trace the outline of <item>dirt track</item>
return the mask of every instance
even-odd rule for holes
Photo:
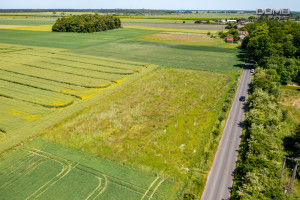
[[[27,26],[17,25],[0,25],[0,29],[11,28],[24,27],[25,27]]]

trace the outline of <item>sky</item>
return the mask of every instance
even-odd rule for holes
[[[289,8],[293,11],[300,11],[300,0],[49,0],[45,1],[41,0],[0,0],[0,9],[69,9],[114,9],[118,8],[125,9],[157,9],[180,10],[256,10],[256,8],[274,8],[277,10],[281,8]]]

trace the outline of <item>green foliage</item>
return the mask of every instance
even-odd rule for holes
[[[233,193],[233,199],[285,199],[286,197],[282,191],[279,183],[279,179],[278,175],[280,171],[282,158],[285,152],[283,148],[282,141],[286,130],[282,112],[279,107],[278,102],[274,96],[267,93],[261,89],[258,84],[248,100],[248,110],[246,114],[245,125],[245,133],[244,133],[240,149],[240,158],[238,162],[237,172],[235,178]]]
[[[93,14],[87,14],[83,15],[75,15],[67,18],[67,17],[58,18],[56,22],[52,27],[52,31],[57,32],[73,32],[88,33],[104,31],[109,30],[116,29],[121,27],[121,23],[120,19],[114,16],[106,15],[108,16],[101,16],[97,14],[91,15]]]
[[[286,136],[293,133],[286,121],[287,117],[287,112],[282,110],[279,105],[278,100],[280,93],[280,84],[277,82],[287,83],[295,79],[291,77],[296,77],[299,69],[297,59],[293,58],[288,58],[288,56],[277,57],[272,48],[277,48],[281,45],[272,42],[272,31],[264,22],[259,28],[252,25],[248,26],[252,31],[246,45],[248,54],[259,61],[255,65],[262,64],[263,68],[257,68],[255,75],[252,79],[250,90],[251,94],[248,99],[247,111],[244,123],[244,131],[240,147],[240,152],[237,166],[232,194],[232,199],[285,199],[289,198],[283,192],[279,180],[279,175],[281,167],[281,162],[282,158],[286,153],[283,144]]]
[[[300,24],[298,23],[288,21],[286,22],[281,22],[269,20],[265,21],[261,19],[260,21],[246,25],[249,35],[244,40],[242,44],[242,48],[247,50],[247,54],[249,58],[253,58],[256,63],[263,68],[271,68],[276,70],[280,78],[280,83],[286,84],[294,81],[299,83],[300,79],[299,78],[300,63],[298,58],[300,50]]]

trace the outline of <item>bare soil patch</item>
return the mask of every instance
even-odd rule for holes
[[[0,25],[0,29],[11,28],[25,27],[27,26],[19,25]]]

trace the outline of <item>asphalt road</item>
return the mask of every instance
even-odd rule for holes
[[[225,127],[214,161],[213,165],[209,174],[205,189],[202,195],[201,200],[220,200],[229,199],[234,176],[234,172],[236,164],[241,136],[243,123],[245,114],[246,101],[244,102],[239,101],[240,96],[245,96],[248,100],[248,92],[249,86],[251,79],[251,75],[250,70],[253,66],[253,64],[249,62],[246,62],[238,89],[227,120]]]

